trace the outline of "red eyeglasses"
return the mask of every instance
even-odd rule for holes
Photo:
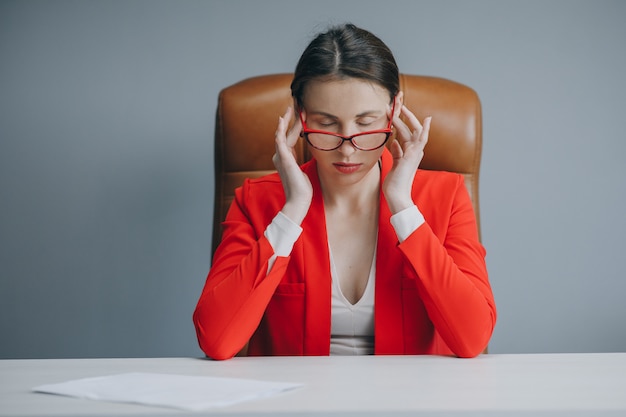
[[[302,133],[304,137],[311,146],[319,150],[326,151],[330,151],[340,148],[345,141],[349,141],[357,149],[365,151],[375,150],[383,146],[389,138],[392,132],[392,121],[395,108],[395,98],[394,100],[391,115],[387,127],[382,129],[361,132],[351,136],[343,136],[337,133],[320,130],[310,129],[307,126],[302,114],[302,109],[298,110],[303,129]]]

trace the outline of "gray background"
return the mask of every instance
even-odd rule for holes
[[[626,351],[624,252],[626,190],[624,116],[626,112],[626,1],[325,1],[0,1],[0,358],[24,358],[123,356],[200,356],[190,318],[209,266],[213,187],[213,133],[217,94],[221,88],[252,75],[292,71],[301,52],[314,34],[331,23],[350,21],[376,32],[393,49],[402,72],[448,77],[474,87],[482,99],[484,115],[484,148],[481,182],[482,231],[492,283],[499,310],[499,321],[490,346],[492,353]]]

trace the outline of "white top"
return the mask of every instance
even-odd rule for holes
[[[331,269],[332,287],[331,314],[331,328],[330,355],[362,355],[374,353],[374,297],[376,261],[376,253],[374,255],[365,290],[362,296],[355,304],[351,304],[343,294],[340,286],[332,254],[329,247]]]

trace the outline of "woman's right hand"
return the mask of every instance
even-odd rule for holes
[[[312,185],[308,177],[300,168],[296,160],[294,147],[298,140],[302,127],[301,121],[297,118],[291,129],[288,130],[289,123],[294,114],[293,108],[289,107],[283,116],[279,118],[278,125],[275,136],[275,143],[276,151],[273,156],[272,160],[279,174],[282,183],[286,198],[286,203],[282,210],[283,214],[299,225],[301,224],[309,209],[312,199],[313,192]]]

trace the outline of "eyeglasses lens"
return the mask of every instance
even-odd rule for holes
[[[387,139],[388,135],[385,133],[372,133],[370,134],[358,135],[352,138],[352,142],[358,149],[367,150],[376,149],[383,145]],[[331,150],[339,147],[343,141],[343,138],[329,134],[319,133],[308,133],[308,141],[315,147],[322,150]]]

